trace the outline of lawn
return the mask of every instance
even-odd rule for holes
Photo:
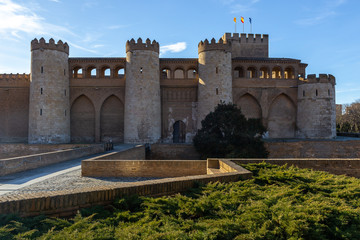
[[[190,190],[184,194],[157,198],[132,196],[115,201],[111,209],[105,210],[101,207],[83,210],[71,219],[47,218],[43,216],[32,218],[22,219],[15,216],[5,215],[0,216],[0,239],[358,239],[360,235],[360,183],[359,179],[292,167],[281,167],[262,163],[242,165],[254,174],[254,179],[230,183],[213,183]]]

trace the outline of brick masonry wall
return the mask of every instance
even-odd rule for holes
[[[16,213],[22,216],[34,216],[42,214],[58,217],[74,215],[79,209],[89,207],[96,205],[106,205],[110,204],[116,199],[122,197],[136,194],[140,196],[156,196],[169,195],[185,191],[190,188],[194,187],[198,184],[206,184],[210,182],[231,182],[252,178],[252,173],[238,166],[236,172],[225,173],[213,175],[202,175],[171,178],[132,183],[121,183],[119,187],[115,182],[113,186],[108,186],[68,191],[42,193],[22,195],[10,196],[0,198],[0,214],[7,214]]]
[[[98,153],[103,152],[104,148],[102,144],[92,145],[92,146],[74,149],[61,150],[53,152],[44,153],[25,156],[5,159],[0,160],[0,176],[2,176],[27,170],[33,169],[44,166],[60,162],[71,160]]]
[[[299,159],[233,159],[232,161],[240,164],[255,163],[259,163],[264,162],[277,165],[283,165],[287,164],[288,166],[292,166],[292,165],[296,166],[300,168],[309,168],[314,170],[323,171],[338,175],[346,175],[359,178],[360,176],[360,159],[341,159],[337,158],[333,159],[313,159],[301,158]]]
[[[94,159],[95,160],[145,160],[145,146],[143,145],[137,145],[136,147],[125,150],[120,152],[110,153],[102,157]]]
[[[207,160],[159,160],[161,161],[153,160],[139,160],[135,161],[119,160],[83,160],[81,166],[82,172],[82,176],[91,177],[162,177],[177,177],[199,175],[207,174]]]
[[[91,146],[88,144],[52,144],[48,145],[38,144],[30,144],[18,143],[10,144],[2,143],[4,144],[0,144],[0,159],[10,158],[15,157],[30,155],[36,154],[56,151],[61,150],[77,148]]]
[[[270,141],[265,143],[266,147],[270,153],[269,158],[360,158],[360,140],[349,140],[345,141],[335,140],[326,140],[322,141],[308,140],[301,141],[291,141],[284,142],[278,141],[274,142]]]
[[[196,151],[193,145],[191,144],[152,144],[151,147],[151,159],[158,160],[180,159],[183,160],[193,160],[200,159],[200,156]]]

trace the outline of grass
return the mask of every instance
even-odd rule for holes
[[[254,174],[254,179],[230,183],[213,183],[191,190],[185,194],[158,198],[132,196],[114,201],[112,210],[106,210],[101,207],[83,210],[71,219],[49,218],[42,216],[24,219],[11,215],[0,215],[0,239],[358,239],[360,235],[360,183],[359,179],[292,167],[281,167],[262,163],[242,165]]]

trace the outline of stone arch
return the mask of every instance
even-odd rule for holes
[[[197,78],[197,71],[195,67],[192,67],[188,68],[187,72],[187,76],[185,76],[189,79],[192,79]]]
[[[100,113],[100,140],[103,142],[109,141],[110,139],[114,142],[124,142],[124,105],[119,98],[114,95],[111,95],[103,102]]]
[[[262,117],[262,110],[260,105],[255,97],[248,93],[247,93],[242,96],[239,99],[236,103],[236,104],[241,110],[241,111],[246,118],[248,119],[252,118],[261,119]]]
[[[97,75],[97,71],[96,66],[92,65],[91,65],[87,67],[86,70],[86,78],[95,78]]]
[[[164,79],[170,79],[171,77],[171,69],[167,67],[164,67],[161,71],[161,78]]]
[[[72,70],[72,74],[73,78],[83,78],[84,76],[83,68],[80,66],[74,66]]]
[[[257,78],[257,68],[255,66],[251,66],[247,68],[247,78]]]
[[[272,78],[275,79],[277,78],[280,79],[282,78],[282,68],[279,66],[275,66],[274,68],[273,66],[272,73]]]
[[[294,72],[294,68],[291,66],[289,66],[285,68],[284,73],[284,78],[287,79],[294,79],[295,77]]]
[[[77,143],[90,143],[95,142],[95,109],[93,104],[88,97],[84,95],[80,95],[79,97],[75,99],[71,107],[70,119],[71,125],[70,124],[71,136],[71,141]]]
[[[123,66],[117,66],[115,67],[114,76],[116,78],[124,78],[125,76],[125,67]]]
[[[264,79],[268,79],[270,78],[269,69],[268,67],[264,66],[263,65],[260,69],[260,78]]]
[[[234,73],[233,71],[234,77],[235,78],[243,78],[244,76],[244,68],[240,66],[238,66],[234,68]]]
[[[270,106],[268,121],[268,129],[270,138],[295,138],[296,114],[296,109],[295,105],[289,96],[283,93],[276,97],[273,101]]]
[[[173,124],[173,143],[185,143],[186,139],[186,125],[183,121],[179,120]]]
[[[111,70],[110,66],[106,65],[105,65],[101,67],[100,72],[100,77],[103,78],[110,78],[111,74]]]
[[[177,79],[183,79],[184,77],[184,70],[181,68],[177,68],[174,72],[174,78]]]

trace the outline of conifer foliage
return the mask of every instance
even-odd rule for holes
[[[239,108],[235,104],[229,103],[221,103],[215,108],[214,112],[210,112],[201,123],[202,123],[202,128],[197,133],[193,141],[196,149],[200,154],[202,159],[211,158],[267,158],[268,153],[261,138],[262,135],[266,130],[262,124],[260,119],[246,119]]]

